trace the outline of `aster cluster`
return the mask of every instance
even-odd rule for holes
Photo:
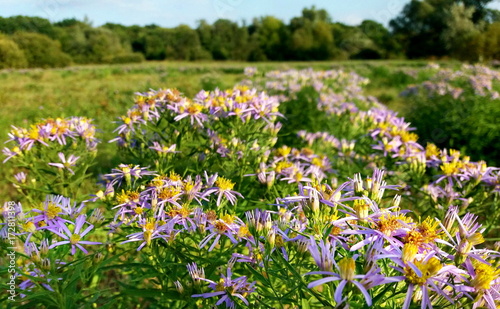
[[[408,211],[401,210],[400,197],[396,195],[393,200],[384,199],[384,191],[397,189],[383,182],[383,171],[375,170],[373,176],[363,180],[359,175],[335,189],[326,184],[299,186],[299,195],[281,198],[278,211],[254,212],[248,215],[250,226],[260,227],[264,249],[271,241],[275,250],[292,264],[299,252],[304,251],[313,259],[318,270],[305,273],[306,276],[321,275],[319,279],[314,279],[307,285],[310,289],[327,283],[334,299],[323,293],[324,300],[331,306],[348,305],[361,298],[369,306],[376,306],[372,300],[376,299],[379,305],[392,303],[396,307],[409,308],[412,302],[419,303],[422,308],[431,308],[444,302],[450,304],[471,304],[474,308],[481,307],[495,308],[500,299],[500,269],[497,263],[500,256],[498,251],[476,248],[485,241],[482,235],[484,231],[476,216],[469,213],[461,217],[456,207],[451,206],[443,221],[429,217],[415,221]],[[269,250],[269,256],[264,256],[242,259],[240,254],[232,254],[242,261],[263,264],[267,259],[278,260]],[[406,296],[399,304],[385,292],[389,289],[394,289],[394,295],[405,292]],[[250,244],[255,252],[259,247],[256,237]]]
[[[346,162],[350,166],[363,165],[372,168],[378,165],[389,169],[394,181],[408,188],[401,194],[406,198],[414,200],[415,206],[424,210],[430,206],[443,215],[450,205],[460,205],[462,211],[469,209],[478,214],[483,214],[490,206],[494,207],[495,201],[499,188],[500,173],[498,168],[487,166],[484,161],[472,162],[469,157],[453,149],[440,149],[430,142],[425,146],[418,143],[418,135],[405,119],[374,100],[367,104],[361,92],[356,94],[357,102],[352,96],[347,102],[342,92],[336,93],[334,87],[319,91],[317,110],[325,112],[323,118],[316,119],[327,131],[313,132],[300,129],[297,134],[319,156],[324,155],[329,160],[331,169],[323,176],[330,177],[345,174]],[[481,66],[464,66],[463,70],[475,74],[490,76],[492,80],[496,80],[497,72]],[[454,79],[465,73],[439,69],[436,74],[442,78]],[[487,224],[490,228],[496,221],[498,216],[488,216]],[[349,123],[349,126],[334,125],[336,122]],[[304,87],[309,82],[311,87],[313,82],[305,78]],[[334,98],[325,106],[325,98]],[[295,90],[282,88],[286,94]],[[412,188],[408,187],[407,181],[412,181]],[[316,76],[330,76],[317,72]],[[295,76],[287,70],[286,75]],[[265,171],[261,166],[259,172]],[[348,173],[353,171],[349,168]]]
[[[28,195],[27,209],[5,205],[0,218],[0,238],[10,240],[12,215],[16,226],[14,251],[20,256],[16,269],[24,308],[40,303],[55,307],[104,306],[112,299],[137,308],[159,303],[169,307],[259,307],[414,308],[497,308],[500,304],[500,244],[489,243],[498,224],[499,169],[474,161],[456,150],[418,143],[418,136],[406,120],[362,92],[367,79],[339,70],[269,71],[261,81],[254,67],[244,72],[255,80],[251,84],[274,95],[241,85],[229,90],[202,91],[190,99],[173,89],[137,93],[134,106],[118,121],[116,141],[124,162],[101,177],[102,189],[91,197],[76,192],[65,192],[71,199],[58,195],[48,195],[42,204],[34,194]],[[7,161],[23,160],[43,148],[36,164],[20,166],[14,181],[20,191],[30,186],[39,194],[79,188],[95,141],[74,126],[66,131],[50,130],[52,135],[16,128],[10,136],[21,151]],[[477,87],[489,92],[488,80],[496,80],[497,73],[476,65],[462,69],[475,76]],[[436,74],[436,80],[455,82],[466,74],[433,67],[425,69]],[[32,180],[34,173],[46,170],[51,177]]]
[[[280,115],[277,111],[279,104],[276,97],[270,97],[263,92],[259,92],[255,89],[249,89],[243,86],[224,91],[216,90],[212,92],[200,91],[192,100],[185,97],[176,89],[169,89],[156,91],[152,90],[146,93],[137,93],[135,105],[128,111],[126,116],[122,116],[118,122],[119,126],[114,130],[120,134],[115,140],[120,144],[126,143],[132,132],[143,129],[140,125],[154,124],[164,117],[169,116],[176,122],[188,117],[191,126],[204,127],[205,123],[217,121],[221,118],[239,118],[244,122],[261,119],[267,122],[271,122]]]
[[[264,88],[270,91],[276,91],[285,97],[291,98],[295,98],[297,93],[307,87],[311,87],[318,92],[323,92],[332,90],[340,96],[355,96],[361,92],[361,87],[369,82],[369,80],[353,72],[345,72],[342,70],[336,70],[318,71],[311,69],[306,69],[302,70],[272,71],[266,73],[264,79]]]
[[[499,190],[500,168],[488,166],[484,161],[474,162],[457,150],[451,149],[439,149],[436,145],[429,143],[424,147],[417,142],[419,136],[412,132],[413,128],[402,117],[398,117],[396,113],[386,110],[371,109],[369,114],[373,125],[369,135],[378,143],[373,145],[371,149],[379,151],[383,157],[392,159],[403,168],[406,173],[410,171],[415,177],[419,178],[422,185],[419,191],[429,197],[432,205],[442,210],[446,210],[452,204],[460,204],[463,210],[472,205],[475,214],[483,214],[486,206],[494,199]],[[490,225],[496,221],[496,217],[491,217],[487,220]],[[416,196],[419,192],[411,192]]]
[[[25,293],[41,285],[47,290],[54,291],[54,282],[59,280],[56,274],[61,272],[60,268],[65,264],[76,259],[81,256],[91,255],[88,250],[88,245],[100,245],[101,242],[93,241],[98,236],[95,236],[95,226],[100,227],[105,219],[101,211],[97,208],[88,215],[86,204],[73,202],[68,198],[62,196],[48,195],[45,200],[29,210],[23,209],[22,203],[17,203],[14,210],[10,209],[8,202],[4,205],[0,222],[0,235],[3,241],[11,239],[14,234],[17,238],[14,247],[18,254],[22,254],[18,262],[20,272],[15,275],[22,278],[19,288]],[[14,212],[15,225],[12,224],[12,215],[9,211]]]
[[[213,165],[224,164],[220,158],[227,158],[235,162],[241,159],[251,161],[259,160],[276,141],[276,137],[282,125],[276,119],[283,116],[278,112],[279,102],[277,98],[244,86],[239,86],[225,91],[217,89],[211,92],[201,91],[192,99],[184,97],[175,89],[160,90],[137,94],[135,105],[118,122],[116,132],[120,135],[112,140],[121,146],[144,164],[154,165],[157,171],[166,171],[170,169],[175,158],[189,164],[202,164],[203,168],[208,169]]]
[[[285,181],[289,183],[293,183],[319,181],[323,180],[329,173],[333,172],[329,159],[325,156],[316,155],[313,150],[309,148],[296,149],[284,146],[273,150],[272,154],[267,163],[261,162],[257,174],[250,174],[247,176],[252,176],[256,175],[260,183],[268,186],[272,186],[275,180]]]
[[[240,193],[234,190],[235,183],[230,180],[215,174],[209,176],[206,172],[203,177],[199,175],[183,177],[173,172],[166,175],[156,175],[140,168],[134,167],[145,177],[133,185],[120,182],[120,176],[116,177],[118,173],[104,175],[108,180],[105,192],[100,191],[93,200],[104,200],[114,211],[114,217],[109,226],[113,232],[128,226],[134,233],[126,235],[127,240],[123,243],[140,241],[137,251],[151,244],[152,239],[159,239],[174,241],[177,236],[197,232],[211,231],[200,244],[201,248],[212,240],[211,249],[216,246],[221,236],[225,235],[234,241],[234,235],[238,234],[239,228],[238,223],[232,215],[225,215],[218,219],[216,213],[227,208],[226,203],[235,208],[238,199],[244,198]],[[202,211],[205,207],[207,212]]]
[[[76,193],[84,180],[90,176],[87,171],[96,155],[99,141],[96,137],[96,127],[92,124],[93,120],[82,117],[47,119],[32,125],[27,129],[13,126],[6,143],[15,145],[11,148],[4,147],[3,152],[6,157],[3,162],[12,168],[11,180],[16,189],[25,196],[33,195],[35,199],[42,199],[47,193],[68,195]]]
[[[456,206],[451,206],[443,221],[430,217],[416,221],[411,217],[409,212],[401,210],[400,196],[396,195],[392,201],[384,199],[384,191],[397,189],[383,182],[383,171],[375,170],[373,176],[363,180],[359,175],[335,189],[326,184],[302,187],[298,196],[282,198],[278,218],[268,225],[276,230],[276,235],[280,235],[283,248],[306,248],[319,270],[309,272],[304,275],[321,275],[321,278],[310,282],[307,287],[312,288],[329,283],[334,297],[330,300],[338,306],[360,297],[370,306],[375,306],[372,299],[377,299],[380,304],[391,301],[389,297],[380,303],[385,296],[378,294],[392,286],[397,291],[406,292],[406,297],[398,307],[409,308],[412,302],[419,303],[422,308],[431,308],[443,302],[450,304],[473,303],[474,308],[483,306],[494,309],[499,301],[500,271],[497,262],[500,256],[498,251],[476,248],[485,241],[482,235],[483,230],[477,216],[468,213],[460,218]],[[284,224],[280,217],[286,213],[290,228]],[[285,258],[291,259],[292,252],[284,252]],[[298,243],[293,247],[290,243]]]
[[[473,65],[463,64],[460,70],[456,70],[433,68],[434,73],[429,80],[425,81],[418,85],[412,85],[406,88],[401,94],[403,96],[414,96],[421,93],[430,97],[437,96],[443,96],[448,95],[455,99],[463,98],[464,91],[469,91],[477,96],[488,97],[492,99],[498,99],[500,95],[493,87],[493,83],[500,80],[500,73],[485,66],[479,65]]]
[[[3,152],[6,157],[5,162],[13,158],[19,158],[31,152],[40,151],[42,147],[53,148],[57,144],[61,146],[68,146],[73,144],[84,143],[89,151],[94,151],[99,141],[95,136],[96,130],[95,126],[92,124],[92,120],[84,117],[72,117],[64,119],[65,118],[48,119],[30,126],[30,128],[20,128],[13,126],[9,134],[9,139],[5,142],[16,144],[11,148],[4,147]]]

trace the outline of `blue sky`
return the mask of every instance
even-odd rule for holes
[[[334,20],[353,25],[359,24],[363,19],[373,19],[387,26],[389,20],[398,14],[402,8],[409,0],[323,0],[311,1],[289,0],[182,0],[178,1],[166,0],[0,0],[0,16],[5,17],[18,15],[39,16],[55,22],[67,18],[83,19],[86,15],[93,23],[95,27],[108,22],[118,23],[126,25],[144,25],[153,23],[166,27],[173,27],[183,23],[195,27],[198,20],[204,19],[211,23],[219,18],[225,18],[240,22],[244,20],[250,23],[254,17],[269,15],[275,16],[287,22],[294,16],[299,16],[303,8],[314,5],[318,8],[323,8],[327,10]],[[496,1],[492,6],[500,10],[500,3]]]

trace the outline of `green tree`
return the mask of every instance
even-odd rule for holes
[[[218,60],[247,60],[249,56],[250,52],[248,45],[250,39],[247,27],[239,27],[237,23],[231,21],[226,19],[218,19],[213,25],[209,25],[205,20],[200,21],[196,30],[199,36],[202,47],[211,53],[213,59]]]
[[[293,52],[293,58],[300,60],[324,60],[332,58],[334,46],[334,39],[331,24],[331,19],[325,10],[316,10],[314,6],[311,8],[302,10],[302,17],[297,17],[292,19],[289,26],[291,33],[290,42],[290,46]]]
[[[23,51],[21,50],[15,42],[6,36],[0,35],[0,69],[13,68],[22,68],[27,66],[27,61]]]
[[[24,52],[29,67],[40,67],[44,68],[53,67],[63,67],[69,65],[71,62],[71,57],[63,52],[61,49],[61,44],[57,41],[52,39],[45,35],[37,33],[17,32],[12,37],[15,42]]]
[[[340,23],[337,23],[332,26],[332,30],[334,34],[336,50],[335,51],[335,59],[356,59],[363,58],[363,56],[370,56],[367,58],[380,58],[379,52],[376,52],[377,56],[373,57],[373,53],[376,49],[376,47],[372,40],[358,27],[345,25]]]
[[[84,31],[87,44],[87,53],[86,57],[89,62],[100,63],[105,62],[109,62],[114,56],[124,54],[132,51],[123,46],[120,40],[119,36],[112,31],[108,29],[103,27],[97,28],[91,28]]]
[[[365,36],[366,36],[373,42],[373,47],[365,49],[359,52],[364,59],[369,58],[373,59],[382,58],[398,58],[402,57],[402,50],[401,46],[394,38],[387,28],[386,28],[381,24],[377,22],[370,20],[364,20],[359,26],[359,28]]]
[[[61,45],[62,50],[66,53],[69,54],[76,63],[88,63],[92,60],[89,56],[90,51],[89,50],[87,39],[85,31],[92,28],[89,25],[78,21],[74,19],[69,20],[65,20],[56,24],[59,24],[56,28],[57,33],[57,37]]]
[[[479,42],[481,49],[481,60],[490,60],[494,59],[496,60],[500,59],[500,22],[495,22],[487,27],[487,30],[483,33],[477,39]]]
[[[436,56],[440,57],[450,55],[452,50],[459,40],[467,40],[475,34],[472,25],[480,29],[484,23],[488,21],[490,10],[485,6],[493,0],[413,0],[405,6],[402,11],[397,17],[390,21],[390,25],[396,38],[402,42],[407,56],[411,58],[419,58],[423,57]],[[458,37],[449,38],[450,35]],[[459,23],[465,23],[461,26]]]
[[[172,29],[171,39],[168,41],[166,57],[170,59],[179,60],[191,60],[210,59],[211,57],[210,53],[205,50],[201,45],[199,37],[197,32],[186,25],[181,25],[177,27]]]
[[[0,17],[0,32],[7,34],[13,34],[20,31],[25,32],[30,32],[43,34],[55,39],[55,34],[54,28],[50,21],[46,19],[38,17],[20,16],[14,16],[6,18]]]
[[[287,54],[286,48],[286,44],[288,37],[288,31],[285,24],[280,20],[271,16],[265,16],[254,20],[252,24],[249,28],[249,32],[258,43],[260,51],[258,51],[254,47],[254,54],[263,53],[265,59],[276,60],[284,60]]]
[[[171,32],[169,29],[161,28],[155,25],[146,26],[143,36],[141,37],[142,45],[144,49],[144,54],[147,60],[162,60],[166,59],[167,53],[167,43],[171,38]]]
[[[480,56],[478,51],[471,48],[471,42],[476,36],[480,34],[484,27],[484,24],[475,24],[472,17],[475,11],[474,7],[466,7],[462,4],[453,4],[450,9],[445,15],[445,19],[446,27],[441,34],[441,40],[449,51],[450,55],[459,59],[475,61],[479,60]]]

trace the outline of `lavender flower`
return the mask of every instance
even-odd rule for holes
[[[350,283],[357,287],[364,297],[368,306],[372,306],[372,300],[370,295],[364,285],[354,279],[368,280],[369,275],[356,275],[355,272],[356,268],[354,259],[349,257],[344,257],[338,264],[332,260],[338,272],[326,271],[315,271],[304,274],[307,275],[312,275],[316,274],[327,275],[329,276],[312,282],[308,284],[308,288],[312,288],[323,284],[329,282],[336,281],[340,281],[335,291],[334,298],[338,305],[342,303],[347,299],[342,298],[342,293],[347,284]],[[380,284],[384,283],[379,280],[377,280],[379,285]]]
[[[73,155],[71,155],[66,159],[65,154],[60,152],[58,155],[62,163],[48,163],[48,165],[54,166],[59,168],[62,169],[67,169],[70,173],[74,175],[75,174],[74,171],[70,168],[76,165],[76,161],[80,158]]]
[[[89,224],[89,225],[85,230],[81,230],[86,222],[86,215],[81,215],[76,219],[75,226],[73,233],[67,227],[63,222],[59,221],[52,225],[46,228],[64,239],[64,241],[60,241],[50,245],[49,249],[62,245],[69,244],[71,245],[71,254],[74,255],[77,247],[84,253],[88,255],[88,251],[81,244],[94,245],[101,244],[100,242],[82,241],[81,238],[88,234],[95,226]]]
[[[214,181],[216,186],[211,188],[205,192],[204,196],[207,196],[215,192],[218,195],[217,200],[217,206],[220,206],[223,195],[233,206],[236,202],[238,196],[239,197],[244,198],[239,192],[232,190],[235,184],[231,181],[223,177],[218,177],[215,175],[216,177]],[[207,182],[212,182],[212,180],[207,180]]]
[[[246,297],[249,293],[253,293],[255,290],[254,286],[257,282],[248,283],[246,276],[239,277],[235,279],[231,279],[233,274],[231,268],[228,266],[226,275],[222,274],[219,282],[216,282],[209,279],[202,278],[200,277],[199,279],[209,283],[209,287],[215,292],[211,292],[200,294],[195,294],[191,297],[201,297],[205,298],[216,297],[220,297],[215,306],[220,305],[225,302],[226,308],[235,308],[236,304],[232,298],[235,297],[242,301],[246,306],[250,305]]]

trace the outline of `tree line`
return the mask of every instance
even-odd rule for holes
[[[491,0],[412,0],[404,6],[400,14],[390,21],[389,28],[375,21],[365,20],[355,27],[334,21],[325,9],[304,8],[301,15],[293,18],[287,23],[272,16],[257,17],[248,25],[221,18],[211,24],[201,19],[195,29],[183,24],[174,28],[165,28],[154,24],[143,26],[127,26],[110,23],[94,28],[89,20],[67,19],[54,23],[39,17],[17,16],[5,18],[0,17],[0,68],[49,67],[60,67],[72,64],[101,63],[119,63],[140,62],[146,60],[218,60],[263,61],[375,59],[453,58],[470,61],[482,61],[500,58],[500,12],[486,7]]]

